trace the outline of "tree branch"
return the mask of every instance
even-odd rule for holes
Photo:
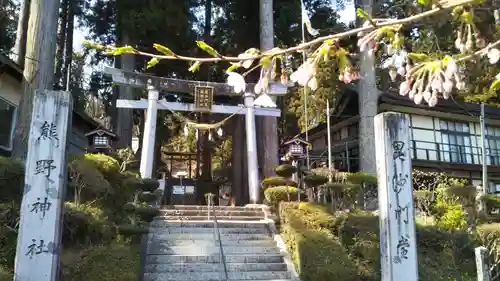
[[[322,43],[328,40],[333,40],[355,35],[361,32],[363,33],[372,31],[378,28],[389,26],[407,24],[438,13],[445,10],[451,9],[456,7],[473,3],[475,0],[443,0],[439,2],[440,6],[413,16],[407,17],[402,19],[394,20],[388,19],[382,22],[377,23],[376,27],[371,25],[353,29],[343,32],[326,36],[320,37],[306,43],[303,43],[296,46],[285,49],[276,48],[256,55],[248,56],[243,59],[239,57],[219,55],[215,57],[209,58],[194,57],[177,55],[178,54],[166,55],[162,55],[139,51],[134,49],[133,53],[144,56],[158,59],[159,60],[179,60],[202,63],[226,61],[231,62],[239,62],[243,60],[257,60],[267,56],[276,56],[296,52],[300,52],[307,48],[317,44]],[[105,47],[114,51],[118,47],[107,46]],[[92,45],[92,43],[88,43],[88,45]]]
[[[488,50],[495,47],[500,45],[500,39],[496,41],[492,43],[491,43],[487,46],[469,55],[456,59],[457,62],[460,62],[473,59],[476,57],[478,57],[482,56],[487,53]]]

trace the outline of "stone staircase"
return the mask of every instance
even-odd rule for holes
[[[214,207],[218,223],[216,229],[213,220],[214,210],[210,209],[210,219],[207,206],[174,206],[162,210],[161,215],[152,222],[143,257],[143,269],[141,281],[182,281],[186,280],[205,281],[245,280],[294,281],[299,281],[298,277],[275,228],[272,220],[267,219],[265,210],[261,207]]]

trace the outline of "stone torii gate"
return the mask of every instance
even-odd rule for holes
[[[117,108],[141,109],[147,109],[140,166],[140,173],[143,178],[151,178],[154,158],[154,148],[156,129],[157,110],[163,110],[197,112],[244,115],[246,119],[233,118],[233,166],[233,188],[245,189],[246,183],[242,181],[236,184],[236,180],[242,179],[241,170],[247,165],[247,180],[250,203],[258,203],[260,194],[259,171],[257,156],[257,144],[255,116],[263,116],[278,117],[282,114],[278,108],[263,108],[254,106],[255,95],[253,91],[254,85],[248,84],[243,98],[245,104],[235,106],[214,104],[204,108],[200,102],[194,104],[175,102],[168,102],[164,100],[159,100],[159,90],[175,93],[189,93],[194,94],[198,87],[212,90],[212,95],[240,96],[233,92],[233,88],[225,83],[205,82],[168,78],[164,78],[106,67],[104,73],[112,76],[113,82],[121,85],[144,89],[148,88],[148,99],[132,100],[126,100],[118,99],[116,104]],[[281,84],[270,84],[270,95],[284,95],[287,91],[287,87]],[[241,162],[242,157],[238,154],[244,151],[245,134],[246,139],[247,161]],[[244,135],[238,134],[238,129],[242,129],[245,122],[245,131]],[[235,137],[240,138],[235,141]],[[238,164],[236,160],[241,160]]]

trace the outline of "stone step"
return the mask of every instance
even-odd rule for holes
[[[219,264],[221,260],[221,255],[218,253],[213,255],[146,255],[146,264],[174,264],[183,263],[187,264],[194,263],[215,263]],[[231,255],[225,254],[225,260],[226,264],[237,263],[280,263],[284,262],[283,256],[279,254],[271,255],[273,254],[265,255]]]
[[[145,267],[145,272],[153,273],[176,272],[182,272],[186,273],[191,272],[220,272],[224,270],[222,263],[192,263],[188,264],[184,263],[180,263],[178,264],[150,264]],[[228,272],[232,272],[236,271],[240,272],[263,271],[287,271],[286,264],[282,263],[230,263],[225,265]]]
[[[157,232],[148,234],[148,240],[154,241],[155,240],[208,240],[213,242],[215,237],[213,231],[209,232],[201,233],[184,233],[180,232],[174,233],[165,233]],[[244,233],[240,234],[230,233],[222,233],[221,231],[220,237],[222,242],[229,241],[250,241],[259,240],[257,241],[266,240],[270,240],[274,241],[270,234],[271,233]]]
[[[214,228],[194,227],[169,227],[153,226],[148,230],[153,234],[157,234],[182,233],[186,233],[192,234],[197,233],[214,234]],[[258,227],[252,228],[226,228],[221,227],[217,230],[221,234],[270,234],[269,229],[265,228]]]
[[[208,207],[205,205],[176,205],[172,206],[163,206],[161,210],[208,210]],[[246,211],[263,211],[262,207],[245,207],[237,206],[239,207],[225,206],[213,206],[215,207],[210,207],[211,210],[225,210]]]
[[[148,247],[147,254],[153,254],[182,255],[213,255],[220,254],[220,247],[213,245],[205,247],[179,246],[161,246],[161,244],[156,244],[158,245]],[[245,254],[257,255],[264,254],[273,254],[277,255],[281,253],[278,247],[273,247],[251,246],[246,247],[238,246],[229,246],[227,247],[223,247],[223,251],[224,255]]]
[[[177,240],[167,239],[161,239],[155,238],[148,241],[148,248],[151,244],[151,247],[159,245],[164,246],[185,246],[200,247],[204,247],[212,245],[219,246],[219,242],[212,239],[201,240],[175,239]],[[254,246],[276,247],[276,242],[270,238],[265,240],[221,240],[223,247],[230,246],[245,246],[249,247]]]
[[[169,220],[191,221],[196,221],[213,220],[213,216],[210,217],[210,219],[207,215],[195,216],[169,215],[167,216],[162,216],[161,218],[168,221]],[[217,220],[225,220],[230,221],[234,220],[243,221],[259,221],[264,219],[264,218],[263,214],[262,216],[217,216]]]
[[[204,219],[200,220],[167,220],[162,217],[155,217],[153,221],[150,224],[150,226],[155,227],[198,227],[213,228],[215,224],[213,220],[208,220]],[[264,220],[252,221],[231,221],[217,220],[217,227],[222,228],[254,228],[258,227],[263,228],[268,228],[269,221]]]
[[[166,209],[162,209],[160,212],[160,216],[208,216],[209,213],[208,210],[188,210]],[[260,216],[264,217],[265,213],[261,210],[234,210],[215,210],[215,214],[217,217],[226,216],[232,216],[230,217],[239,216]],[[210,215],[212,218],[214,213],[212,209],[210,212]]]
[[[173,273],[170,272],[166,273],[145,273],[144,277],[144,281],[175,281],[180,280],[185,281],[189,280],[206,281],[219,281],[225,278],[224,272],[190,272],[189,274],[181,273]],[[290,279],[292,278],[291,273],[284,271],[255,271],[251,272],[228,272],[228,280],[257,280]]]

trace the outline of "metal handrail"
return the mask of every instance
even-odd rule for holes
[[[222,245],[220,231],[219,231],[217,219],[216,214],[215,206],[213,203],[213,194],[210,195],[208,202],[208,219],[210,219],[210,206],[212,206],[213,212],[214,231],[215,241],[216,239],[219,243],[220,257],[220,262],[222,265],[224,269],[225,279],[225,281],[228,281],[228,275],[226,263]]]

